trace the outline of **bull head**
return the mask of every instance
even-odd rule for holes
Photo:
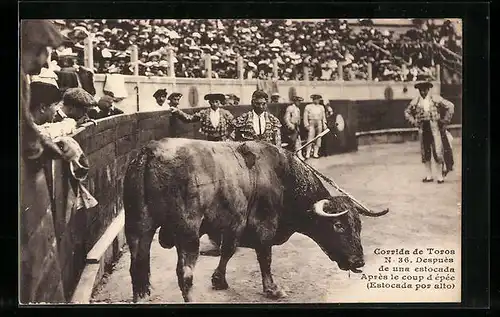
[[[364,266],[364,258],[360,235],[361,233],[361,222],[359,218],[359,214],[363,214],[374,217],[380,216],[386,213],[385,211],[380,213],[364,212],[347,196],[335,196],[315,202],[309,212],[316,217],[310,218],[314,221],[309,224],[308,236],[314,240],[331,260],[336,262],[341,270],[346,270],[358,273],[361,272],[360,268]]]

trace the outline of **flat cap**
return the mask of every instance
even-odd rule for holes
[[[68,88],[64,93],[62,99],[64,104],[71,106],[87,108],[89,107],[93,107],[97,105],[97,103],[93,96],[82,88]]]
[[[30,46],[54,47],[58,47],[62,44],[64,40],[69,40],[61,34],[53,23],[48,20],[21,20],[21,43],[23,47]]]
[[[113,104],[114,98],[110,97],[112,96],[105,95],[101,97],[97,104],[101,108],[110,108]]]

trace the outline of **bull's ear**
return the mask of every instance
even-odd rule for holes
[[[256,156],[251,150],[245,142],[237,147],[237,152],[240,153],[245,161],[246,166],[250,169],[255,165],[256,159],[257,158]]]

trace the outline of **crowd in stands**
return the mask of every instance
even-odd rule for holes
[[[183,78],[199,78],[206,77],[204,53],[211,56],[213,78],[238,78],[237,61],[238,54],[243,57],[244,79],[305,80],[304,69],[308,69],[308,80],[339,80],[342,74],[344,80],[367,80],[369,75],[368,66],[372,71],[372,81],[411,81],[437,78],[435,64],[454,63],[454,53],[461,54],[461,38],[449,20],[438,26],[431,21],[416,21],[415,27],[401,34],[375,27],[370,20],[361,21],[361,27],[354,28],[346,21],[335,19],[316,21],[276,20],[195,20],[59,20],[62,31],[73,43],[57,49],[52,58],[57,61],[58,55],[72,54],[82,62],[84,39],[92,32],[94,44],[94,72],[99,73],[110,73],[133,74],[133,66],[130,62],[131,46],[137,44],[139,52],[139,75],[152,76],[168,76],[170,62],[175,62],[175,76]],[[170,60],[169,51],[174,55]],[[342,64],[342,72],[337,71]],[[277,71],[272,70],[277,66]]]

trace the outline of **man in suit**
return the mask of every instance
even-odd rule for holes
[[[275,145],[281,148],[281,123],[276,117],[267,111],[267,104],[269,99],[267,93],[261,90],[256,90],[252,96],[252,110],[241,115],[232,121],[232,125],[234,129],[234,139],[238,141],[261,140]]]
[[[301,120],[299,105],[304,99],[298,96],[293,96],[292,100],[293,103],[286,108],[286,111],[283,119],[285,124],[287,133],[286,132],[289,143],[287,149],[293,152],[297,151],[301,147],[300,126]],[[297,155],[300,159],[305,159],[300,151]]]
[[[208,101],[210,105],[210,108],[201,110],[191,115],[190,115],[175,107],[171,108],[172,113],[176,115],[180,119],[185,122],[201,122],[201,127],[199,131],[203,134],[208,141],[224,141],[229,140],[229,134],[231,131],[231,121],[233,120],[233,116],[229,111],[220,108],[225,99],[225,95],[217,93],[215,94],[208,94],[203,98]]]

